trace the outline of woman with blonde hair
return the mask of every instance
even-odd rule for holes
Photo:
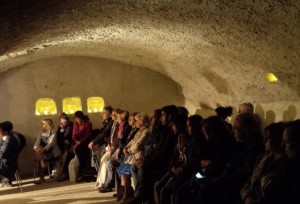
[[[147,114],[139,113],[135,116],[136,123],[136,127],[141,129],[139,129],[139,130],[131,141],[127,144],[123,150],[123,152],[125,156],[125,161],[122,163],[125,164],[135,165],[139,168],[141,166],[145,151],[144,146],[146,141],[150,134],[150,128],[149,130],[150,122],[150,118]],[[119,172],[118,171],[120,178],[121,176],[121,187],[123,190],[123,196],[118,195],[122,198],[120,202],[121,203],[125,203],[131,199],[133,198],[133,189],[131,185],[131,179],[130,175],[126,175]]]
[[[47,169],[46,161],[48,161],[60,156],[61,152],[57,144],[57,136],[54,130],[54,125],[52,119],[42,119],[41,122],[41,130],[38,136],[34,146],[34,151],[36,152],[37,160],[40,164],[41,169],[40,170],[40,178],[39,180],[34,183],[36,184],[40,184],[45,182],[44,176],[45,172]]]

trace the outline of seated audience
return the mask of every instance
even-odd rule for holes
[[[284,154],[283,148],[281,146],[282,142],[282,138],[284,127],[284,123],[273,123],[265,128],[265,134],[264,138],[265,148],[265,153],[261,155],[258,159],[253,172],[249,180],[242,189],[240,193],[243,203],[247,204],[266,203],[279,204],[284,203],[283,198],[283,193],[282,188],[285,184],[286,176],[287,158]]]
[[[239,193],[241,189],[246,182],[252,172],[257,158],[263,151],[259,126],[253,114],[248,113],[238,114],[234,121],[233,129],[234,137],[237,142],[237,148],[235,152],[230,160],[227,164],[224,170],[220,176],[216,178],[211,178],[207,177],[198,180],[198,184],[200,188],[198,195],[197,203],[209,203],[213,204],[222,203],[229,204],[236,203],[239,199]]]
[[[232,129],[232,125],[225,120],[232,115],[232,111],[233,111],[232,107],[228,106],[229,107],[225,107],[219,106],[221,107],[217,107],[215,110],[215,111],[217,115],[218,116],[222,118],[225,122],[227,128],[230,132]]]
[[[99,190],[102,188],[106,180],[107,174],[107,163],[113,153],[113,148],[111,147],[111,143],[112,139],[110,138],[114,138],[117,133],[118,127],[118,123],[117,119],[118,115],[121,111],[121,110],[117,108],[113,110],[111,116],[113,123],[111,127],[110,135],[107,139],[106,144],[105,142],[106,147],[105,148],[105,152],[103,156],[101,157],[100,162],[98,173],[98,175],[96,183],[94,187]]]
[[[171,129],[171,120],[178,115],[178,111],[177,107],[173,105],[162,107],[161,112],[161,122],[162,126],[159,131],[159,135],[157,138],[160,140],[157,143],[152,145],[155,149],[143,159],[143,162],[140,168],[138,168],[138,181],[137,186],[134,197],[129,203],[139,203],[147,201],[151,203],[153,201],[154,187],[154,183],[160,179],[170,168],[170,162],[176,143],[176,138],[173,133]]]
[[[54,125],[52,120],[50,119],[42,119],[41,122],[41,130],[34,145],[34,149],[36,153],[37,159],[41,168],[40,168],[39,172],[40,174],[40,179],[34,183],[36,184],[40,184],[45,182],[45,180],[44,176],[46,171],[47,171],[47,167],[46,162],[51,160],[60,156],[61,152],[57,144],[57,136],[55,132],[54,131]]]
[[[150,134],[149,125],[150,127],[150,117],[146,114],[140,113],[135,116],[136,123],[136,127],[140,129],[139,130],[131,141],[127,144],[123,150],[123,152],[125,156],[125,160],[124,162],[131,165],[135,165],[139,168],[142,164],[144,157],[144,148],[145,142],[148,138]],[[131,180],[130,176],[126,175],[120,175],[121,177],[121,187],[123,190],[123,195],[121,200],[120,203],[126,203],[131,199],[133,198],[133,189],[131,186]]]
[[[113,178],[115,170],[121,163],[123,159],[123,158],[118,150],[119,150],[119,146],[122,145],[122,140],[126,140],[131,130],[131,127],[128,122],[129,114],[129,113],[130,112],[122,110],[118,116],[117,120],[119,125],[114,145],[114,149],[116,150],[111,156],[108,162],[107,163],[107,176],[104,184],[99,190],[100,193],[103,193],[112,191],[112,189],[114,178]],[[114,186],[117,188],[119,183],[118,181],[114,181],[117,186]],[[116,176],[115,178],[118,180]]]
[[[88,139],[92,132],[92,124],[89,120],[88,116],[84,115],[85,114],[81,111],[76,111],[74,114],[74,118],[75,120],[73,128],[72,136],[73,142],[73,149],[78,158],[79,162],[79,168],[77,182],[81,182],[85,180],[85,178],[81,175],[90,168],[90,163],[91,159],[90,152],[88,148]]]
[[[177,142],[170,164],[170,168],[168,172],[156,183],[155,188],[155,193],[159,204],[160,203],[170,203],[171,197],[173,191],[174,185],[178,185],[187,179],[185,177],[184,167],[187,163],[188,158],[187,157],[187,151],[188,147],[189,139],[186,128],[187,121],[187,117],[184,115],[179,115],[171,121],[173,133],[177,140]]]
[[[190,179],[180,186],[176,192],[175,199],[175,203],[181,203],[185,202],[192,203],[195,199],[196,194],[191,192],[197,192],[197,189],[194,188],[194,186],[190,187],[195,180],[195,175],[199,173],[208,178],[216,178],[220,176],[224,170],[225,166],[231,158],[235,150],[235,143],[228,130],[224,121],[220,117],[216,116],[212,116],[203,120],[199,126],[201,128],[202,134],[205,140],[201,140],[199,147],[201,150],[201,156],[194,158],[194,162],[199,165],[196,172],[190,175]]]
[[[283,146],[286,154],[287,154],[289,161],[287,172],[287,183],[286,187],[281,188],[281,190],[285,190],[285,198],[283,203],[288,204],[299,204],[300,202],[300,168],[300,120],[295,120],[288,128],[284,130],[283,139]]]
[[[105,181],[106,174],[103,176],[101,176],[101,168],[104,166],[102,161],[102,157],[106,151],[105,148],[107,144],[109,136],[110,136],[112,127],[114,121],[112,118],[112,114],[113,110],[111,106],[106,106],[101,113],[102,119],[102,128],[101,128],[99,133],[94,140],[90,142],[88,146],[91,150],[95,152],[98,151],[100,155],[100,160],[98,170],[98,174],[96,182],[94,186],[96,189],[101,188]],[[102,175],[104,171],[102,169]]]
[[[238,110],[238,114],[245,113],[249,113],[254,114],[254,107],[252,103],[243,103],[239,105]]]
[[[135,112],[135,113],[130,114],[128,121],[129,125],[130,125],[131,129],[127,138],[123,137],[121,143],[119,147],[114,154],[115,159],[123,161],[125,156],[123,152],[124,147],[134,138],[139,129],[136,125],[136,122],[135,117],[138,113]],[[124,189],[123,186],[121,186],[122,181],[120,181],[120,175],[116,175],[117,179],[117,189],[116,187],[117,193],[112,196],[117,197],[117,201],[120,201],[123,197],[123,193]],[[136,165],[132,164],[130,168],[133,182],[132,186],[135,185],[136,185],[137,179],[135,178],[136,176],[137,178],[135,168],[136,170]]]
[[[57,180],[61,181],[69,179],[68,165],[74,156],[74,153],[72,148],[73,144],[72,136],[73,130],[73,123],[70,119],[68,115],[66,113],[62,113],[59,117],[60,126],[58,127],[57,134],[57,143],[61,151],[62,157],[62,171]]]
[[[150,135],[148,139],[145,143],[145,156],[147,156],[151,154],[151,153],[157,149],[159,142],[160,131],[162,126],[160,120],[161,115],[161,111],[160,109],[155,109],[151,118],[151,131]]]
[[[19,144],[16,138],[12,135],[11,134],[12,129],[12,125],[9,121],[0,123],[0,135],[1,139],[0,150],[0,178],[2,182],[2,184],[8,186],[12,186],[12,179],[15,172],[16,172],[18,159],[19,149]]]
[[[101,128],[99,133],[94,140],[89,143],[89,148],[92,149],[102,148],[100,147],[104,146],[104,149],[108,141],[108,139],[111,133],[111,129],[114,122],[111,117],[113,110],[111,106],[106,106],[105,108],[104,106],[102,113],[101,111],[102,121],[102,128]],[[102,153],[101,157],[103,155]]]

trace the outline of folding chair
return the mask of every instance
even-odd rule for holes
[[[51,166],[54,170],[55,169],[56,163],[56,162],[60,160],[62,158],[59,156],[57,157],[56,157],[48,161],[45,161],[46,165],[47,163],[48,176],[50,177],[52,172],[51,171]],[[33,171],[34,182],[36,178],[38,175],[39,177],[39,162],[36,158],[34,161],[35,163]]]
[[[22,180],[19,169],[17,169],[15,173],[15,177],[16,183],[18,188],[20,189],[21,193],[23,193],[22,183],[23,185]]]

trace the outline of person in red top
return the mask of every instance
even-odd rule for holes
[[[92,132],[92,124],[89,120],[88,116],[84,115],[85,114],[81,111],[76,111],[74,114],[74,120],[75,120],[73,129],[72,138],[74,143],[73,147],[74,151],[78,158],[79,162],[79,175],[77,179],[78,183],[84,180],[82,176],[82,174],[88,167],[90,159],[90,153],[88,148],[89,138]]]

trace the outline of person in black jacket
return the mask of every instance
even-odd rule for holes
[[[176,145],[174,149],[170,164],[170,168],[164,176],[160,179],[158,183],[155,184],[155,193],[157,198],[159,202],[157,203],[170,203],[173,188],[173,184],[176,183],[184,177],[183,167],[187,162],[187,151],[189,139],[186,129],[187,117],[184,115],[179,115],[171,121],[172,126],[172,130],[177,140]]]
[[[11,179],[13,176],[17,168],[17,163],[19,151],[19,144],[17,140],[14,136],[11,135],[12,128],[11,123],[6,122],[2,122],[1,124],[0,122],[0,135],[1,139],[0,154],[0,180],[1,178],[3,184],[9,186],[11,186]]]
[[[153,197],[153,189],[155,181],[159,180],[168,170],[170,167],[170,162],[174,148],[176,144],[176,138],[171,129],[171,123],[172,119],[178,115],[178,108],[174,105],[170,105],[162,108],[161,111],[161,123],[162,127],[159,130],[158,136],[159,140],[155,145],[155,151],[153,151],[148,155],[144,159],[142,164],[138,171],[139,179],[136,191],[133,199],[127,203],[131,204],[136,203],[137,204],[148,200],[151,204]]]
[[[70,119],[68,115],[66,113],[62,113],[59,117],[60,126],[58,127],[57,134],[57,143],[61,151],[63,168],[62,175],[61,175],[56,179],[59,181],[67,180],[69,177],[68,166],[74,155],[72,147],[73,145],[72,135],[73,129],[73,123]]]
[[[206,178],[197,180],[200,187],[197,203],[206,203],[215,204],[220,203],[229,204],[236,203],[239,199],[240,196],[239,193],[245,183],[251,174],[254,168],[255,163],[258,156],[262,153],[264,148],[261,140],[260,127],[255,118],[253,114],[249,113],[244,113],[237,115],[234,121],[233,129],[234,137],[237,142],[237,147],[235,152],[226,166],[224,170],[220,176],[216,178]]]
[[[114,122],[111,117],[111,116],[113,109],[111,106],[106,106],[105,108],[104,106],[102,113],[101,112],[102,118],[102,127],[100,130],[100,132],[94,140],[89,143],[89,148],[91,149],[99,147],[103,145],[107,145],[108,141],[109,136],[110,138],[111,130],[112,126]]]
[[[211,178],[216,178],[220,176],[224,169],[227,163],[230,159],[234,151],[235,144],[224,122],[220,117],[216,116],[212,116],[203,120],[199,126],[202,134],[200,135],[206,139],[202,139],[198,147],[202,154],[195,155],[191,157],[193,162],[194,167],[194,172],[191,172],[190,179],[181,186],[178,189],[174,200],[176,204],[191,201],[196,197],[195,193],[197,190],[189,185],[194,182],[196,173],[200,173],[206,177]],[[194,146],[193,144],[190,145]]]
[[[246,204],[280,204],[284,203],[283,198],[283,191],[286,179],[286,169],[288,161],[287,157],[284,153],[282,146],[282,137],[283,133],[286,123],[272,123],[265,128],[264,140],[265,148],[265,152],[258,157],[252,176],[248,180],[248,181],[240,191],[241,199],[241,203]]]
[[[281,188],[286,191],[285,192],[285,204],[299,204],[300,202],[300,193],[299,195],[300,187],[300,120],[296,120],[289,127],[284,130],[283,137],[283,146],[289,160],[287,172],[287,181],[286,188]]]

